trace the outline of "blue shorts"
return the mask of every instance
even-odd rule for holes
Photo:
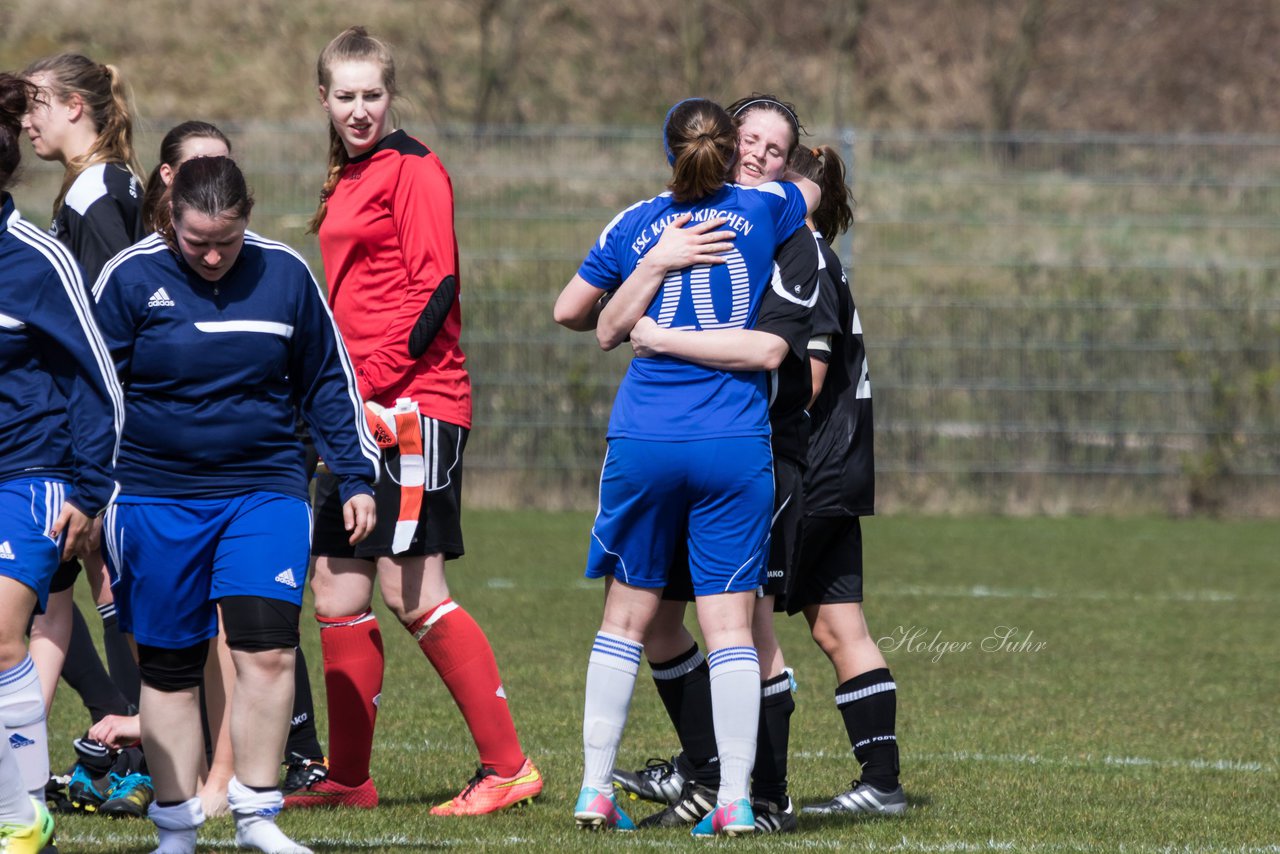
[[[668,569],[681,541],[687,544],[690,570],[695,596],[754,590],[762,583],[773,503],[772,457],[767,436],[675,442],[611,439],[601,477],[599,510],[592,531],[586,577],[612,576],[630,585],[650,588],[665,587]]]
[[[138,642],[162,648],[183,648],[217,635],[216,601],[225,596],[258,596],[301,605],[308,565],[312,524],[309,504],[297,498],[266,491],[228,499],[193,500],[122,495],[108,511],[102,532],[121,629],[133,633]]]
[[[21,478],[0,483],[0,576],[12,578],[31,588],[37,596],[37,613],[43,613],[46,604],[52,578],[59,564],[63,538],[52,538],[51,530],[61,512],[68,486],[64,481]]]

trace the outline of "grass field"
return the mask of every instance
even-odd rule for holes
[[[936,852],[1280,851],[1280,681],[1276,677],[1280,531],[1276,523],[1097,519],[959,519],[892,517],[866,523],[869,616],[875,636],[889,638],[887,657],[899,686],[899,726],[904,782],[912,807],[902,819],[870,821],[803,821],[798,835],[717,843],[752,849]],[[475,769],[474,749],[451,699],[407,636],[384,617],[388,666],[373,767],[384,804],[377,810],[282,815],[283,829],[318,851],[529,850],[587,851],[691,848],[698,844],[680,830],[597,836],[575,831],[570,814],[581,774],[581,712],[586,658],[599,616],[600,586],[580,579],[590,517],[580,514],[473,512],[466,518],[470,554],[450,569],[453,592],[477,617],[493,640],[521,737],[549,782],[543,797],[527,809],[475,820],[429,817],[426,807],[455,793]],[[852,754],[832,702],[833,674],[797,617],[780,628],[800,685],[792,728],[791,791],[798,803],[826,798],[846,786],[853,773]],[[61,851],[148,851],[155,838],[151,824],[72,816],[59,820]],[[620,759],[628,767],[672,753],[674,741],[646,671],[642,671]],[[52,719],[55,768],[70,762],[69,740],[85,723],[65,685]],[[200,850],[233,849],[230,818],[206,823]],[[321,662],[313,623],[303,626],[316,686]],[[1003,651],[995,639],[1002,626],[1014,629]],[[647,814],[651,806],[632,803],[633,818]]]

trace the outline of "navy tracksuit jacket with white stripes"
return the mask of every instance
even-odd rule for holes
[[[28,477],[68,480],[72,487],[66,499],[86,514],[95,515],[106,507],[115,491],[111,465],[123,419],[123,400],[109,354],[93,318],[90,301],[78,266],[64,245],[20,217],[8,193],[0,194],[0,480]]]
[[[296,414],[300,411],[328,468],[339,478],[343,501],[358,493],[371,493],[379,454],[367,427],[353,371],[322,292],[301,257],[288,247],[247,232],[239,258],[218,282],[205,281],[156,233],[108,261],[93,289],[98,320],[125,389],[126,422],[115,475],[125,494],[181,498],[228,498],[260,490],[309,499],[301,444],[295,435]]]

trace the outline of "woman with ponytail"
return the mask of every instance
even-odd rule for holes
[[[147,232],[164,232],[170,227],[168,190],[176,172],[181,165],[192,158],[208,156],[231,157],[231,143],[225,134],[213,124],[197,120],[189,120],[176,125],[168,131],[162,140],[159,153],[159,161],[148,177],[140,214]]]
[[[787,740],[793,704],[790,674],[773,627],[774,611],[782,609],[795,571],[804,508],[802,483],[810,383],[807,347],[819,273],[819,249],[809,229],[798,229],[776,250],[774,284],[762,297],[760,310],[752,328],[716,331],[715,335],[660,326],[650,318],[642,318],[631,331],[631,343],[637,357],[675,356],[710,368],[773,371],[769,415],[774,484],[774,505],[766,577],[755,600],[752,633],[760,664],[760,726],[750,794],[757,833],[793,832],[798,822],[787,791]],[[686,603],[694,600],[685,565],[673,567],[662,602],[645,638],[645,651],[657,689],[677,731],[683,752],[670,762],[654,763],[636,771],[614,770],[614,783],[636,796],[668,803],[667,808],[641,821],[641,826],[676,826],[696,823],[713,808],[720,780],[705,657],[684,623]],[[747,188],[798,176],[788,172],[788,155],[797,149],[802,128],[794,106],[771,95],[756,93],[729,106],[739,130],[733,181]],[[823,186],[822,207],[829,203]]]
[[[843,720],[859,772],[848,788],[828,801],[803,807],[803,813],[825,815],[898,815],[906,811],[907,800],[899,779],[899,753],[896,738],[896,682],[868,627],[863,611],[863,565],[860,517],[875,514],[872,389],[861,324],[847,274],[830,243],[854,224],[853,198],[846,183],[844,162],[832,147],[801,148],[791,156],[791,167],[824,187],[822,203],[811,215],[824,261],[808,350],[811,371],[810,428],[804,486],[806,505],[797,578],[787,602],[788,614],[804,613],[814,639],[832,663],[836,675],[835,704]]]
[[[96,519],[113,497],[112,454],[118,445],[123,417],[123,398],[78,269],[66,248],[22,218],[7,190],[19,166],[22,119],[36,93],[28,82],[11,74],[0,74],[0,282],[0,474],[0,609],[0,851],[39,853],[50,840],[54,824],[45,805],[45,785],[49,777],[46,712],[39,675],[22,639],[33,610],[42,612],[58,562],[89,550]]]
[[[799,146],[795,107],[769,95],[753,94],[729,107],[740,125],[736,181],[750,187],[788,172],[809,179],[822,189],[821,203],[811,213],[808,252],[820,252],[816,288],[810,287],[804,337],[797,342],[791,334],[788,356],[779,368],[772,410],[776,507],[768,580],[757,606],[753,630],[762,663],[760,740],[751,784],[757,832],[793,832],[799,824],[787,788],[788,721],[794,706],[783,656],[772,627],[771,610],[805,614],[814,638],[833,663],[837,675],[836,702],[862,770],[861,779],[828,802],[806,806],[805,813],[895,815],[905,811],[906,799],[898,780],[895,684],[862,616],[862,553],[859,517],[875,512],[870,383],[859,321],[842,264],[827,242],[853,226],[853,201],[839,154],[829,146]],[[693,821],[706,807],[705,792],[718,767],[706,745],[712,740],[705,675],[698,679],[698,668],[678,668],[698,650],[683,624],[683,609],[666,600],[646,639],[645,651],[684,751],[675,759],[636,771],[615,771],[615,782],[638,797],[671,802],[668,808],[645,821],[662,826]],[[630,336],[638,356],[659,353],[710,362],[695,333],[657,327],[643,319]],[[723,342],[717,357],[757,362],[763,349],[742,336],[780,328],[763,314],[753,331]],[[794,238],[780,249],[777,259],[785,292],[797,292],[788,275],[790,250],[799,249]],[[795,415],[803,419],[805,430],[795,430]],[[665,598],[676,600],[670,584]]]
[[[318,234],[333,312],[352,358],[370,422],[383,449],[377,494],[378,526],[358,547],[348,542],[333,478],[323,472],[317,482],[313,587],[323,652],[329,723],[329,774],[286,799],[286,806],[377,806],[378,795],[370,774],[373,733],[384,663],[381,633],[370,607],[376,579],[385,602],[442,678],[463,714],[479,752],[479,769],[459,795],[431,809],[435,815],[478,815],[530,800],[542,792],[542,776],[521,748],[489,640],[471,615],[450,597],[444,565],[464,553],[460,520],[462,457],[471,422],[470,382],[459,340],[462,315],[451,181],[438,157],[418,140],[395,128],[390,110],[398,91],[393,58],[387,45],[355,26],[330,41],[317,60],[318,94],[329,121],[330,162],[312,227]]]
[[[141,171],[134,151],[132,116],[123,79],[116,66],[99,64],[80,54],[60,54],[32,62],[23,74],[38,89],[40,95],[22,122],[40,159],[61,161],[65,168],[64,180],[54,204],[51,233],[69,247],[83,269],[90,286],[111,257],[143,236]]]
[[[714,741],[720,769],[718,791],[709,792],[708,811],[692,832],[696,836],[751,834],[757,828],[747,786],[755,757],[761,666],[752,637],[752,612],[757,589],[764,583],[773,493],[766,371],[777,367],[789,348],[781,335],[753,330],[770,284],[776,250],[803,227],[806,209],[818,200],[814,184],[765,182],[754,189],[728,183],[738,156],[738,129],[731,114],[706,99],[688,99],[670,109],[663,130],[666,153],[673,170],[667,193],[629,207],[609,224],[555,304],[555,320],[573,330],[595,329],[601,348],[612,349],[638,329],[684,330],[691,348],[681,356],[639,349],[615,398],[586,575],[606,578],[604,616],[589,659],[583,729],[585,769],[574,818],[581,828],[631,829],[631,822],[618,808],[611,784],[618,745],[650,623],[659,610],[669,571],[685,546],[699,621],[706,641]],[[743,342],[748,335],[755,350],[737,349],[724,358],[725,342]],[[691,671],[702,657],[674,667]]]

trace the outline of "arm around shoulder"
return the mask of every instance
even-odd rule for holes
[[[706,330],[674,330],[661,327],[648,316],[636,323],[631,335],[631,341],[636,357],[671,356],[713,369],[737,371],[770,371],[779,367],[790,348],[784,338],[770,332],[742,329]]]
[[[805,201],[808,213],[812,214],[820,204],[822,194],[819,185],[794,170],[788,170],[785,174],[783,180],[793,183],[800,191]]]

